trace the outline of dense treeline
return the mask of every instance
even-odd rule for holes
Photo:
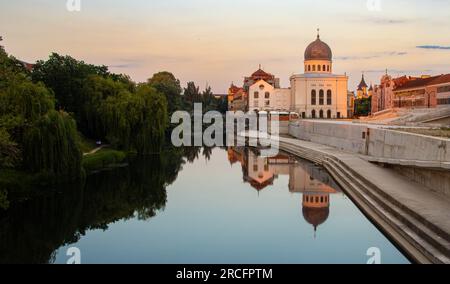
[[[78,137],[74,120],[65,112],[55,110],[55,102],[52,92],[41,83],[33,83],[29,77],[29,72],[25,70],[21,63],[14,58],[7,55],[3,48],[0,48],[0,169],[9,168],[19,169],[35,173],[40,173],[65,180],[78,178],[81,174],[81,152],[78,145]]]
[[[0,46],[0,168],[45,177],[50,181],[63,181],[77,179],[83,175],[80,135],[92,141],[100,141],[117,150],[145,155],[160,151],[170,130],[169,117],[176,111],[181,110],[192,111],[194,103],[203,103],[203,111],[218,110],[223,112],[227,111],[226,98],[217,99],[208,86],[203,92],[193,82],[189,82],[186,88],[182,88],[179,80],[170,72],[162,72],[155,74],[144,83],[137,84],[125,75],[111,73],[106,66],[98,66],[54,53],[45,61],[38,61],[31,71],[26,69],[23,63],[11,56]],[[0,204],[6,195],[0,191]],[[4,179],[0,172],[0,188]]]
[[[111,74],[105,66],[96,66],[87,64],[82,61],[78,61],[68,56],[61,56],[53,53],[47,61],[39,61],[34,68],[32,74],[33,82],[43,82],[48,87],[52,89],[55,95],[57,107],[71,113],[78,123],[78,128],[86,137],[107,142],[117,149],[128,151],[135,151],[140,154],[147,154],[159,151],[163,144],[164,133],[168,123],[167,96],[149,84],[135,84],[128,76]]]

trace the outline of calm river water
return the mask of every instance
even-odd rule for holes
[[[120,168],[90,176],[84,185],[65,186],[56,193],[11,205],[9,210],[0,214],[0,263],[67,263],[67,249],[75,247],[81,251],[81,263],[201,263],[216,264],[233,263],[246,264],[355,263],[366,263],[370,257],[366,255],[368,248],[380,248],[382,263],[409,263],[402,254],[358,209],[323,169],[305,161],[283,154],[273,158],[260,158],[254,151],[244,148],[187,148],[168,152],[162,155],[134,161],[126,168]]]

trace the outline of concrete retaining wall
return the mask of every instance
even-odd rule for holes
[[[402,132],[379,128],[375,126],[323,121],[301,120],[296,122],[292,122],[289,127],[289,131],[290,135],[300,139],[334,147],[348,152],[367,155],[374,157],[381,158],[404,160],[412,160],[432,162],[450,162],[450,139],[439,138]]]
[[[303,120],[291,123],[289,129],[290,135],[299,139],[335,147],[342,150],[354,153],[365,154],[367,153],[366,135],[367,135],[367,127],[359,125],[351,125],[345,124],[310,121],[306,120]]]

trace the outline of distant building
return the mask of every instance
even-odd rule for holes
[[[386,71],[386,74],[382,76],[381,80],[379,85],[375,85],[374,90],[372,96],[372,108],[371,113],[374,114],[381,111],[392,109],[394,106],[394,90],[409,81],[411,77],[404,76],[397,78],[391,77]]]
[[[450,105],[450,73],[445,75],[440,75],[431,77],[417,78],[411,78],[406,82],[393,90],[394,94],[394,107],[399,108],[433,108],[442,105]]]
[[[358,86],[357,89],[357,99],[361,99],[370,97],[369,92],[370,89],[373,90],[372,85],[369,90],[369,88],[366,82],[365,81],[364,75],[363,73],[361,81]]]
[[[290,88],[280,88],[280,79],[260,68],[249,77],[245,77],[243,87],[248,99],[247,108],[252,111],[269,111],[292,112],[299,114],[303,118],[346,118],[348,115],[348,100],[347,102],[348,78],[346,75],[339,75],[333,74],[332,52],[329,46],[321,40],[318,33],[317,39],[306,47],[304,58],[304,73],[294,75],[290,77]],[[231,108],[235,108],[233,103],[239,88],[233,85],[229,89],[229,100]]]
[[[229,89],[228,90],[228,108],[230,111],[234,111],[234,104],[233,106],[234,101],[234,97],[238,91],[242,89],[236,86],[232,83]]]
[[[238,111],[247,112],[248,110],[248,97],[247,93],[243,88],[239,88],[234,94],[233,96],[232,109],[234,111]]]
[[[250,77],[245,77],[244,82],[243,89],[248,93],[251,86],[258,82],[258,81],[262,80],[266,82],[275,88],[280,88],[280,79],[275,77],[275,76],[262,70],[261,65],[260,65],[258,70],[253,73]]]
[[[256,111],[278,111],[289,110],[291,107],[291,90],[289,89],[275,88],[274,86],[263,80],[258,81],[249,88],[249,106],[251,110]]]
[[[348,118],[352,118],[354,117],[355,103],[355,93],[353,92],[348,91],[347,96],[347,116]]]
[[[293,75],[290,79],[291,85],[291,103],[292,105],[291,110],[297,112],[304,118],[347,118],[347,103],[348,77],[345,75],[339,75],[333,74],[332,51],[330,47],[320,39],[319,33],[317,39],[306,48],[304,56],[304,74]]]

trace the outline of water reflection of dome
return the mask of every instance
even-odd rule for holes
[[[318,226],[319,226],[325,223],[329,216],[329,207],[319,208],[317,208],[303,207],[303,216],[306,221],[313,226],[315,231],[317,230]]]
[[[303,195],[303,208],[302,210],[304,219],[310,224],[314,227],[314,231],[317,231],[318,227],[326,222],[329,216],[330,212],[330,197],[328,193],[322,193],[318,192],[316,193],[308,193]]]

